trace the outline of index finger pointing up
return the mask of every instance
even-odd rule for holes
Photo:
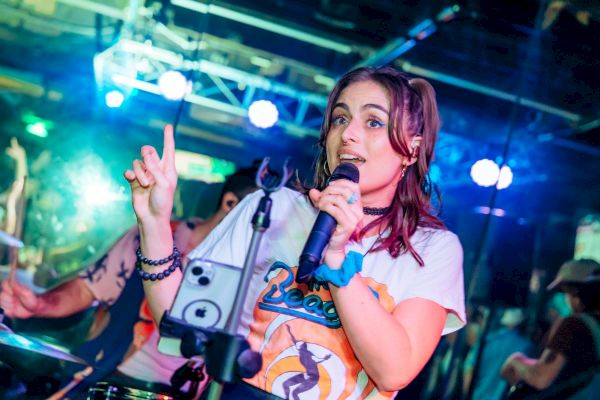
[[[172,166],[174,162],[175,145],[174,141],[174,137],[173,126],[169,124],[167,124],[164,129],[164,137],[162,158],[162,162],[168,166]]]

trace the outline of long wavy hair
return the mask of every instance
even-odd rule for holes
[[[440,123],[434,88],[424,79],[411,79],[391,66],[373,68],[359,68],[346,73],[337,83],[330,95],[320,131],[320,138],[318,142],[319,151],[315,164],[315,173],[312,187],[322,190],[325,186],[330,173],[327,163],[325,145],[327,136],[331,126],[332,110],[344,89],[356,82],[372,81],[380,85],[386,90],[390,101],[390,120],[388,126],[388,133],[392,149],[406,158],[417,157],[417,161],[406,168],[403,178],[398,183],[389,212],[366,225],[359,233],[357,239],[361,239],[371,228],[383,224],[385,229],[390,228],[390,234],[385,237],[380,237],[370,251],[388,250],[392,257],[396,257],[409,251],[422,267],[424,262],[409,241],[418,227],[445,229],[443,222],[437,217],[438,211],[432,204],[432,194],[439,195],[429,177],[429,167],[434,155],[434,148],[437,140]],[[407,145],[415,135],[421,137],[420,145],[414,153]]]

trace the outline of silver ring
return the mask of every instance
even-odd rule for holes
[[[358,196],[356,192],[352,192],[351,196],[348,198],[347,203],[349,204],[353,204],[357,202],[358,200]]]

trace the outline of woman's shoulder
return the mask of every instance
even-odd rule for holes
[[[287,204],[290,206],[302,206],[300,207],[310,206],[310,201],[309,203],[308,198],[305,194],[293,189],[286,187],[284,187],[279,190],[273,193],[271,196],[275,204],[279,203],[282,204]]]
[[[306,199],[306,195],[298,191],[291,188],[285,187],[282,188],[273,194],[275,194],[275,195],[288,198],[294,200],[302,199]]]

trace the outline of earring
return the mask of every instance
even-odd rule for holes
[[[402,168],[401,175],[399,181],[401,181],[404,177],[406,172],[407,166],[405,166]]]
[[[420,145],[421,137],[416,137],[412,139],[411,144],[411,149],[412,149],[411,153],[411,157],[415,157],[417,152]]]
[[[414,150],[418,148],[422,139],[422,137],[418,136],[414,137],[413,138],[411,141],[411,148]]]

